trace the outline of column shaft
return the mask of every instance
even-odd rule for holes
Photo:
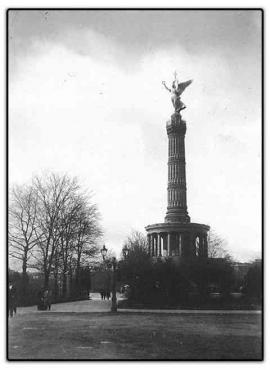
[[[160,256],[161,256],[161,238],[159,233],[157,236],[157,255]]]
[[[151,255],[151,254],[150,247],[151,249],[150,242],[150,235],[147,235],[147,244],[148,254]]]
[[[178,238],[178,242],[179,252],[179,256],[183,255],[182,254],[182,236],[179,232]]]
[[[167,235],[167,251],[169,257],[171,254],[171,236],[169,232]]]
[[[191,221],[187,211],[186,188],[185,161],[185,143],[186,123],[181,118],[181,114],[176,113],[171,116],[171,120],[167,123],[167,130],[169,147],[168,170],[168,198],[167,196],[168,202],[167,211],[165,219],[165,222],[180,222],[187,223]]]

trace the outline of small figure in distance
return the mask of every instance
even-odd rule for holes
[[[108,289],[106,293],[107,300],[109,300],[111,295],[110,291]]]
[[[10,283],[9,285],[8,292],[8,315],[9,317],[13,317],[13,313],[16,314],[17,312],[17,295],[16,288],[14,284]]]
[[[106,299],[105,298],[105,293],[103,289],[100,291],[101,299],[102,300]]]
[[[44,304],[44,305],[47,311],[47,307],[50,311],[51,309],[51,295],[49,290],[47,289],[46,288],[43,294]]]

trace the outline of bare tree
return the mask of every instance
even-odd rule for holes
[[[61,236],[61,216],[63,209],[79,188],[78,183],[76,179],[71,179],[65,175],[64,177],[56,174],[51,174],[44,178],[34,177],[33,185],[36,192],[38,200],[37,219],[36,237],[38,241],[37,245],[38,249],[38,253],[36,257],[44,274],[44,286],[48,288],[50,273],[51,273],[56,252],[59,249]]]
[[[70,270],[70,263],[72,260],[75,252],[75,248],[77,237],[78,219],[78,215],[81,211],[82,203],[81,196],[77,195],[70,198],[66,206],[62,209],[61,213],[60,230],[59,229],[60,237],[60,252],[59,252],[61,263],[61,270],[63,286],[63,295],[66,296],[66,282],[67,274]]]
[[[129,248],[129,251],[134,253],[138,252],[147,253],[147,239],[145,235],[139,231],[135,230],[133,230],[129,236],[127,238],[124,244]]]
[[[76,265],[75,272],[75,280],[77,285],[79,281],[79,275],[81,264],[87,264],[91,258],[95,257],[99,251],[98,252],[97,245],[97,241],[100,237],[102,235],[102,231],[99,225],[99,214],[97,210],[97,206],[95,204],[89,205],[85,202],[85,199],[81,198],[81,208],[77,215],[76,231],[75,250]]]
[[[97,253],[97,240],[102,234],[99,222],[99,215],[96,204],[92,204],[90,196],[82,191],[76,178],[71,178],[52,173],[42,177],[34,177],[31,186],[14,188],[12,194],[12,201],[10,209],[9,232],[10,256],[21,260],[24,274],[31,258],[31,266],[41,271],[44,276],[44,287],[48,289],[50,274],[54,276],[55,292],[58,292],[58,283],[60,278],[62,279],[64,296],[66,291],[66,281],[68,273],[71,279],[74,271],[77,284],[81,266],[88,266],[89,262]]]
[[[38,241],[36,233],[37,205],[37,199],[36,194],[32,186],[15,186],[11,192],[9,212],[9,255],[12,257],[22,262],[22,274],[23,286],[24,288],[27,281],[27,270],[29,261],[32,253]]]
[[[211,258],[224,258],[229,259],[231,258],[226,248],[227,248],[227,241],[220,236],[215,232],[210,230],[209,234],[208,247],[208,257]]]

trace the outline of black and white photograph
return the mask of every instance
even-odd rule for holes
[[[48,8],[6,8],[7,62],[7,273],[6,281],[7,311],[7,361],[61,360],[168,361],[263,361],[263,51],[263,9],[255,8],[190,9],[178,8]]]

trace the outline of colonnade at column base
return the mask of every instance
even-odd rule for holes
[[[164,223],[154,224],[146,226],[148,242],[148,253],[154,258],[172,258],[174,259],[200,257],[208,257],[208,232],[210,228],[208,225],[193,223],[171,222],[166,222]]]

